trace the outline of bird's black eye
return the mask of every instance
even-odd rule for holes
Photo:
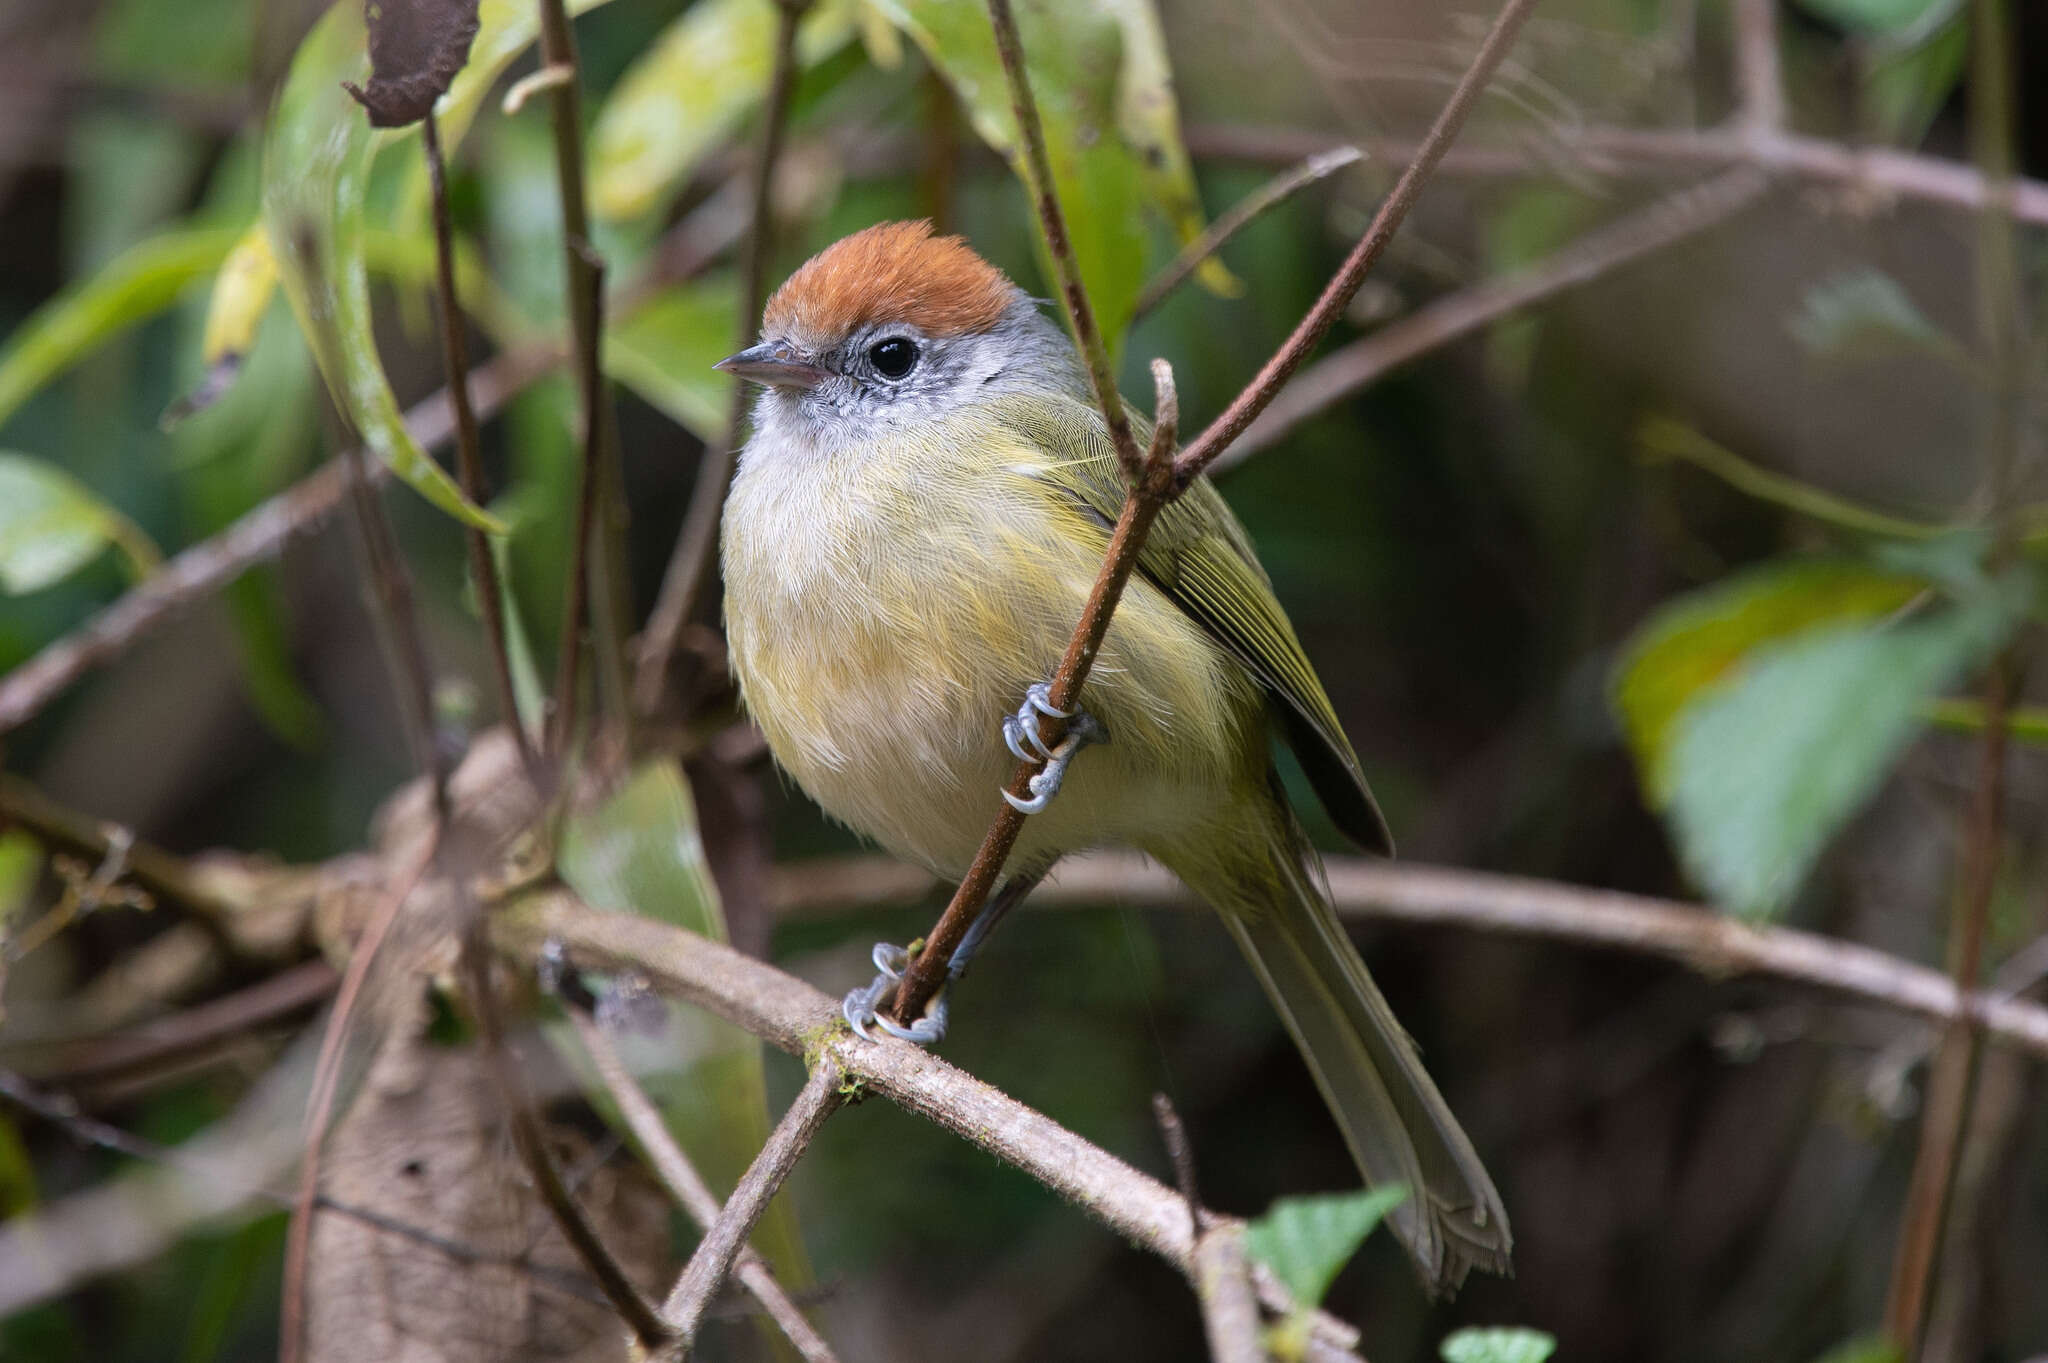
[[[918,358],[918,347],[906,337],[891,337],[879,341],[870,348],[868,355],[878,373],[889,379],[899,379],[908,374]]]

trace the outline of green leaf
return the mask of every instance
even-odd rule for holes
[[[1146,241],[1141,211],[1148,172],[1142,156],[1121,134],[1118,92],[1122,69],[1122,31],[1117,19],[1087,0],[1048,0],[1020,8],[1017,15],[1028,71],[1045,134],[1054,182],[1065,214],[1075,257],[1103,335],[1114,353],[1130,320],[1146,272]],[[1036,191],[1019,143],[1008,88],[986,12],[979,0],[878,0],[878,6],[916,42],[954,90],[978,135],[1007,160],[1029,189]]]
[[[561,878],[590,906],[613,912],[642,914],[723,941],[725,934],[723,914],[697,829],[695,807],[680,768],[673,760],[653,760],[642,766],[598,808],[571,818],[564,827],[556,861]]]
[[[230,229],[174,230],[128,248],[91,278],[42,306],[13,333],[0,355],[0,426],[44,385],[112,337],[167,309],[191,286],[217,272],[239,235]]]
[[[1136,154],[1143,171],[1147,195],[1155,209],[1162,214],[1183,247],[1200,236],[1206,225],[1192,163],[1182,138],[1179,109],[1163,30],[1154,0],[1106,0],[1120,27],[1124,54],[1116,98],[1119,132]],[[1197,268],[1196,279],[1217,296],[1234,298],[1243,295],[1245,285],[1213,253]]]
[[[1902,1353],[1889,1341],[1877,1335],[1848,1341],[1827,1352],[1815,1363],[1902,1363]]]
[[[666,290],[617,324],[607,336],[605,356],[608,373],[702,440],[723,439],[731,400],[730,381],[711,367],[731,351],[738,300],[737,282],[729,276],[716,276]]]
[[[1397,1184],[1371,1190],[1278,1199],[1266,1214],[1247,1226],[1248,1253],[1272,1270],[1304,1310],[1319,1305],[1331,1282],[1385,1215],[1409,1195],[1406,1186]]]
[[[1547,1333],[1523,1327],[1468,1327],[1453,1332],[1441,1342],[1439,1352],[1444,1363],[1546,1363],[1556,1350],[1557,1340]]]
[[[1613,700],[1652,805],[1667,805],[1672,791],[1671,748],[1678,716],[1704,692],[1724,680],[1758,647],[1825,623],[1859,622],[1892,613],[1929,587],[1925,579],[1901,573],[1880,571],[1851,560],[1820,559],[1770,565],[1728,579],[1664,606],[1634,635],[1614,673]]]
[[[2026,610],[2024,592],[2003,589],[1920,620],[1896,624],[1828,624],[1753,651],[1736,677],[1688,707],[1678,720],[1670,752],[1670,820],[1687,870],[1715,901],[1748,917],[1768,917],[1787,905],[1829,837],[1865,803],[1919,725],[1926,702],[2002,644]]]
[[[1866,71],[1861,94],[1870,133],[1887,141],[1910,146],[1918,144],[1961,80],[1968,55],[1968,29],[1959,4],[1950,3],[1954,12],[1947,22],[1936,25],[1924,41],[1900,43],[1874,58]]]
[[[1841,362],[1861,362],[1931,355],[1950,362],[1968,365],[1968,353],[1957,341],[1925,317],[1897,281],[1875,270],[1858,270],[1838,275],[1808,291],[1800,311],[1788,324],[1796,340],[1814,357]]]
[[[726,142],[750,111],[765,98],[770,80],[779,21],[774,0],[701,0],[685,10],[622,76],[594,123],[590,156],[589,202],[594,215],[615,221],[657,210],[685,182],[703,156]],[[796,53],[800,67],[812,67],[846,46],[855,32],[852,0],[824,0],[799,27]]]
[[[264,220],[286,292],[334,399],[367,446],[403,480],[439,508],[469,524],[498,533],[504,529],[495,517],[467,502],[450,476],[422,451],[407,430],[375,346],[366,273],[364,205],[373,137],[368,121],[340,85],[345,79],[362,83],[367,71],[362,10],[353,0],[339,0],[302,42],[266,132],[263,171]]]
[[[1931,11],[1945,4],[1948,0],[1799,0],[1800,6],[1809,13],[1847,31],[1869,34],[1886,34],[1913,26]]]
[[[132,576],[140,577],[161,559],[155,547],[133,523],[101,501],[92,491],[50,464],[14,452],[0,451],[0,588],[15,596],[36,591],[58,582],[91,561],[110,543],[118,547],[128,560]]]
[[[42,847],[34,837],[18,827],[0,831],[0,936],[5,936],[11,919],[30,905],[42,871],[43,859]]]
[[[441,138],[450,155],[463,138],[485,99],[512,62],[537,40],[539,5],[530,0],[481,0],[478,10],[478,30],[470,46],[468,62],[456,76],[436,108]],[[566,9],[572,18],[604,5],[608,0],[567,0]],[[382,135],[387,142],[419,136],[410,129],[390,131]]]

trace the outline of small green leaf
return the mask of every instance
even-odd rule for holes
[[[1932,355],[1951,362],[1967,363],[1967,351],[1953,338],[1925,317],[1899,283],[1876,270],[1860,270],[1838,275],[1808,291],[1800,311],[1788,324],[1795,338],[1811,355],[1833,361],[1858,362]]]
[[[1968,26],[1955,3],[1949,21],[1936,25],[1923,41],[1883,45],[1891,49],[1875,56],[1865,73],[1861,97],[1871,132],[1887,141],[1906,146],[1918,145],[1962,78],[1968,55]]]
[[[1770,565],[1743,573],[1666,605],[1633,637],[1615,671],[1614,700],[1651,804],[1662,807],[1672,796],[1671,746],[1677,719],[1702,693],[1727,678],[1755,648],[1825,623],[1865,621],[1894,611],[1928,588],[1924,579],[1896,572],[1883,572],[1850,560],[1822,559]]]
[[[702,0],[686,9],[623,75],[594,123],[590,159],[590,201],[593,214],[612,220],[636,217],[660,207],[684,183],[704,155],[727,142],[744,117],[765,97],[770,79],[779,22],[773,0]],[[825,0],[806,17],[798,31],[797,56],[800,67],[811,67],[845,47],[855,33],[852,0]]]
[[[1753,651],[1735,678],[1689,706],[1678,719],[1670,753],[1670,817],[1687,870],[1714,900],[1748,917],[1772,916],[1787,904],[1827,840],[1866,801],[1921,722],[1924,705],[1959,675],[1981,662],[2007,638],[2026,608],[2019,591],[2003,591],[1907,624],[1828,624]]]
[[[19,827],[0,831],[0,938],[5,938],[11,918],[30,906],[42,870],[43,852],[39,842]]]
[[[737,284],[730,276],[716,276],[666,290],[617,324],[607,336],[605,361],[610,374],[702,440],[723,439],[731,398],[731,381],[711,368],[731,351],[737,305]]]
[[[498,533],[503,524],[465,499],[453,479],[420,449],[407,430],[377,351],[366,282],[364,209],[373,136],[366,117],[341,87],[343,80],[363,80],[367,69],[362,9],[352,0],[339,0],[302,42],[266,132],[263,169],[264,219],[287,295],[335,401],[372,452],[431,503],[466,523]]]
[[[697,829],[695,806],[680,768],[672,759],[648,761],[596,809],[574,816],[564,827],[556,863],[562,879],[590,906],[612,912],[635,913],[722,940],[725,934],[723,914]]]
[[[1949,0],[1800,0],[1800,6],[1811,14],[1848,31],[1869,34],[1891,33],[1914,25],[1931,11],[1945,4]]]
[[[1385,1215],[1408,1196],[1407,1187],[1398,1184],[1370,1190],[1279,1199],[1247,1228],[1247,1247],[1251,1255],[1272,1270],[1303,1309],[1319,1305],[1331,1282]]]
[[[1017,16],[1027,68],[1045,135],[1054,182],[1065,214],[1075,258],[1102,333],[1114,353],[1131,318],[1145,274],[1146,238],[1141,212],[1148,171],[1143,158],[1122,136],[1118,94],[1122,68],[1122,31],[1117,19],[1086,0],[1050,0],[1019,9]],[[876,0],[880,7],[916,42],[954,90],[978,135],[1006,159],[1030,190],[1032,177],[1021,151],[1007,84],[987,14],[980,0]]]
[[[125,517],[105,504],[90,490],[54,466],[18,453],[0,451],[0,588],[15,596],[36,591],[62,580],[95,558],[110,543],[120,548],[137,578],[154,566],[161,558],[148,538]]]
[[[1827,1352],[1815,1363],[1902,1363],[1902,1353],[1889,1341],[1877,1335],[1848,1341]]]
[[[172,231],[129,247],[88,280],[45,304],[17,328],[0,354],[0,425],[51,379],[117,334],[144,321],[169,307],[191,286],[217,272],[239,236],[234,230],[205,228]]]
[[[1546,1363],[1556,1350],[1557,1340],[1547,1333],[1523,1327],[1468,1327],[1453,1332],[1441,1342],[1439,1352],[1444,1363]]]

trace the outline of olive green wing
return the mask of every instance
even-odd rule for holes
[[[1243,663],[1270,693],[1285,737],[1332,820],[1351,839],[1367,849],[1392,855],[1392,837],[1327,695],[1279,602],[1242,526],[1211,484],[1202,478],[1161,511],[1140,554],[1138,570]],[[1047,480],[1109,526],[1117,519],[1125,496],[1121,474],[1099,412],[1076,400],[1035,395],[1027,401],[1005,400],[999,404],[1001,418],[1031,444],[1051,455]],[[1149,423],[1133,411],[1140,445],[1149,440]]]

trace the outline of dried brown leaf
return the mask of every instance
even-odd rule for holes
[[[478,0],[368,0],[365,6],[372,77],[366,88],[347,81],[344,88],[366,108],[373,127],[400,127],[424,118],[468,60],[470,48],[478,30]]]

